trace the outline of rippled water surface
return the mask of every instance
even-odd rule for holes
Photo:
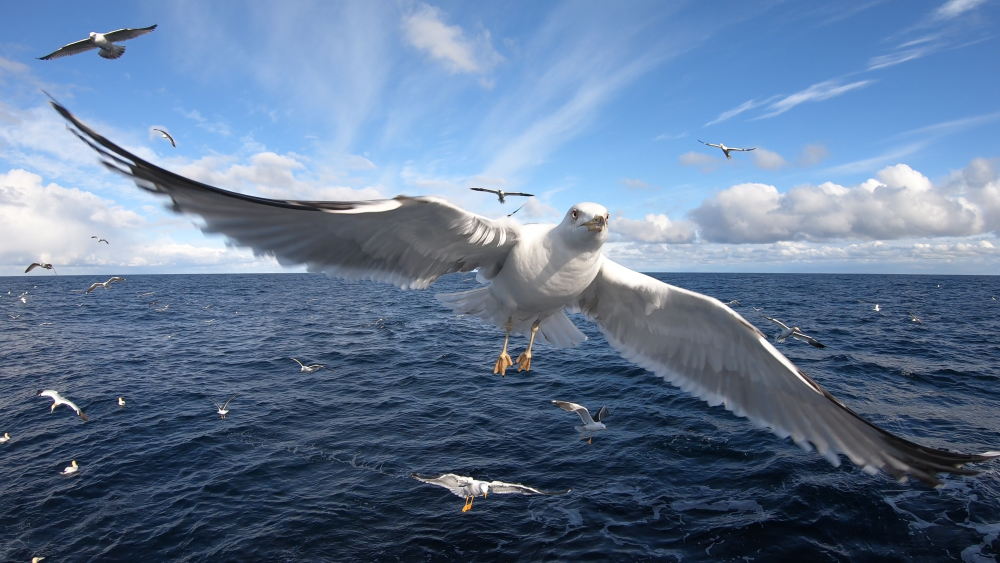
[[[403,560],[768,561],[809,556],[813,561],[936,560],[992,561],[1000,546],[1000,463],[982,464],[979,477],[949,477],[941,490],[864,474],[847,462],[838,467],[719,408],[712,408],[620,359],[588,321],[573,318],[591,339],[573,350],[537,346],[530,373],[491,375],[504,334],[474,319],[453,316],[432,295],[473,287],[472,276],[449,276],[425,292],[290,274],[129,276],[127,282],[86,295],[81,290],[104,278],[50,275],[0,278],[0,430],[12,438],[0,447],[0,560],[93,561]],[[770,334],[774,329],[748,306],[797,325],[829,346],[822,351],[791,340],[778,348],[849,407],[887,429],[924,444],[966,452],[1000,449],[1000,301],[1000,279],[994,277],[662,274],[664,281],[745,305],[738,312]],[[446,471],[572,493],[553,497],[491,495],[463,514],[462,499],[409,477]],[[574,429],[580,419],[549,404],[555,398],[610,409],[609,429],[588,445]],[[87,423],[35,394],[51,387],[75,401],[90,417]],[[328,365],[333,372],[301,373],[289,357]],[[212,403],[235,395],[228,418],[220,420]],[[72,459],[82,467],[76,476],[59,476]],[[512,355],[524,349],[526,339],[513,337]],[[911,323],[906,311],[913,311],[925,324]]]

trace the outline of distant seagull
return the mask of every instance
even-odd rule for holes
[[[87,295],[88,294],[98,287],[102,287],[103,289],[108,290],[111,283],[118,281],[125,282],[127,279],[115,276],[111,278],[105,282],[98,282],[91,285],[86,291]]]
[[[46,558],[44,557],[33,557],[31,561],[31,563],[38,563]]]
[[[9,434],[5,432],[2,438],[0,438],[0,443],[5,443],[9,441],[10,439]]]
[[[486,498],[488,491],[497,494],[509,494],[513,493],[531,495],[531,494],[552,495],[565,494],[571,491],[571,489],[563,493],[546,492],[519,484],[496,481],[487,482],[464,476],[449,473],[434,477],[426,477],[415,474],[411,474],[417,480],[449,489],[455,495],[464,498],[466,502],[462,510],[463,513],[471,510],[474,498],[481,494]]]
[[[17,315],[9,314],[10,318],[14,320],[18,319],[20,316],[21,315]]]
[[[877,312],[880,312],[880,307],[878,303],[875,303],[873,310]]]
[[[515,196],[534,197],[534,195],[532,194],[520,192],[506,192],[499,189],[495,190],[486,188],[472,187],[471,190],[496,194],[501,204],[505,203],[506,196]]]
[[[312,373],[321,369],[326,369],[329,371],[333,371],[333,370],[323,365],[319,364],[306,365],[301,362],[295,358],[289,358],[291,359],[300,365],[300,372]]]
[[[107,244],[109,244],[108,240],[100,237],[96,235],[95,235],[90,238],[94,239],[98,239],[98,242],[104,242]]]
[[[764,309],[763,308],[759,308],[755,306],[751,306],[751,308],[755,310],[756,312],[760,312]]]
[[[234,399],[236,395],[232,396],[225,404],[221,406],[213,400],[212,401],[218,409],[217,413],[220,414],[222,419],[226,419],[226,414],[230,411],[226,408],[230,402]]]
[[[62,472],[63,475],[68,475],[76,473],[78,471],[79,467],[76,461],[72,460],[70,466],[66,467]]]
[[[591,435],[588,444],[592,444],[593,433],[602,430],[608,431],[605,425],[602,421],[610,414],[606,407],[602,407],[598,412],[596,418],[592,418],[588,410],[581,405],[569,402],[552,400],[552,403],[564,410],[571,412],[576,412],[581,418],[584,424],[583,426],[576,426],[575,428],[584,434],[581,439],[586,438],[586,432],[590,431]]]
[[[51,60],[77,54],[95,49],[100,49],[99,56],[111,60],[120,58],[125,51],[125,46],[116,45],[113,43],[129,40],[153,31],[158,25],[154,25],[149,27],[133,29],[129,28],[121,29],[102,34],[94,32],[90,33],[88,38],[66,45],[54,52],[40,58],[40,60]]]
[[[54,412],[54,409],[61,404],[63,404],[75,411],[78,416],[84,421],[88,421],[88,417],[72,402],[64,398],[56,390],[44,390],[38,392],[37,396],[48,397],[54,400],[49,413]]]
[[[169,140],[174,148],[176,148],[176,144],[173,138],[164,130],[156,128],[151,129],[160,133],[161,133],[161,136]]]
[[[520,206],[512,212],[507,215],[507,217],[511,217],[516,213],[527,204],[525,203]]]
[[[818,348],[825,348],[825,346],[811,337],[802,333],[798,327],[789,327],[780,321],[776,319],[762,315],[766,319],[778,324],[782,330],[775,337],[776,342],[782,342],[789,337],[806,342],[811,345]]]
[[[742,304],[737,300],[735,299],[724,304],[731,307],[742,307]]]
[[[125,400],[121,397],[119,397],[118,400],[118,405],[121,406],[125,406]]]
[[[728,147],[721,143],[717,144],[706,143],[699,140],[699,142],[708,146],[719,148],[723,151],[727,159],[730,160],[732,158],[730,154],[731,151],[752,151],[756,149],[756,147],[751,148],[747,149],[742,148]]]
[[[909,318],[910,316],[911,321],[915,322],[919,324],[923,324],[921,320],[915,316],[912,312],[908,312]]]
[[[28,266],[24,273],[31,272],[34,268],[39,267],[45,269],[51,270],[56,273],[52,264],[48,263],[39,263],[35,262]]]

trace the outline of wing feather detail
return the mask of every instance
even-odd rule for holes
[[[129,40],[151,32],[157,28],[157,24],[144,28],[125,28],[102,34],[108,41],[117,42]]]

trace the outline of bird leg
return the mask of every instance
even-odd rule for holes
[[[471,510],[474,497],[469,496],[466,500],[466,503],[462,510],[463,513],[468,511]]]
[[[507,351],[510,333],[513,328],[512,318],[509,316],[506,326],[506,334],[503,349],[495,365],[494,374],[500,373],[503,378],[504,375],[507,368],[513,365],[513,362]]]
[[[528,371],[530,370],[531,360],[532,356],[531,352],[534,340],[539,327],[539,321],[535,321],[532,325],[531,330],[531,334],[528,349],[517,357],[518,368],[518,372],[523,370]]]

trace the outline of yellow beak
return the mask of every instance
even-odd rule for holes
[[[586,226],[588,229],[588,231],[593,231],[600,232],[604,229],[606,221],[604,216],[598,215],[593,219],[582,224],[582,226]]]

